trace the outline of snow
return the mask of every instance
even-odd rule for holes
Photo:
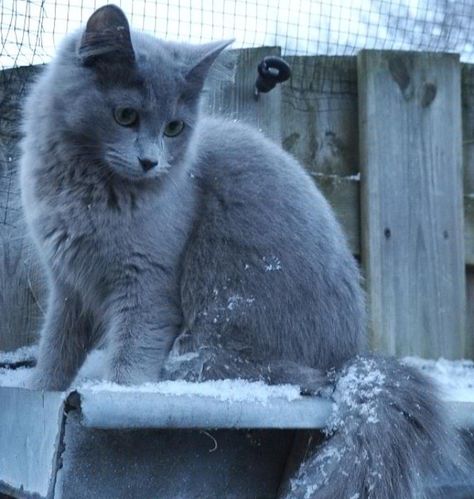
[[[23,388],[27,387],[27,382],[31,374],[32,368],[20,368],[14,369],[0,368],[0,387],[16,387]]]
[[[343,181],[360,181],[360,171],[356,174],[345,176],[343,176],[335,174],[330,174],[318,172],[315,172],[311,171],[310,173],[313,177],[326,179],[330,179],[338,182]]]
[[[192,383],[181,381],[169,381],[157,383],[148,383],[138,386],[127,387],[103,381],[106,361],[105,353],[101,350],[95,350],[89,354],[74,383],[74,387],[84,387],[96,392],[105,391],[133,391],[171,395],[199,395],[216,398],[221,400],[240,401],[246,400],[265,403],[271,398],[278,397],[291,401],[300,398],[299,387],[290,385],[268,386],[261,382],[249,382],[242,380],[227,380],[198,383]],[[447,360],[443,358],[436,360],[430,360],[413,357],[406,357],[401,361],[421,370],[425,374],[438,383],[446,400],[474,402],[474,362],[470,360]],[[354,370],[352,377],[350,369],[340,384],[335,397],[344,397],[344,403],[350,403],[356,391],[370,387],[375,396],[383,383],[383,375],[375,368],[369,370],[370,374],[361,381]],[[12,369],[0,368],[0,386],[11,386],[24,387],[33,369],[23,367]],[[24,361],[30,361],[36,357],[37,346],[21,347],[13,352],[0,352],[0,364],[13,364]],[[364,409],[369,420],[375,423],[377,418],[372,420],[372,407],[369,402]],[[363,386],[358,386],[363,382]]]
[[[250,382],[243,380],[230,380],[208,381],[200,383],[195,383],[183,381],[167,381],[156,383],[147,383],[137,386],[125,386],[103,381],[103,367],[105,363],[105,353],[100,350],[94,350],[87,358],[76,379],[73,383],[73,388],[84,389],[96,393],[106,391],[120,392],[151,393],[173,396],[196,396],[211,397],[222,401],[237,402],[245,401],[266,404],[272,399],[276,398],[291,401],[302,398],[299,387],[292,385],[269,386],[262,382]],[[16,387],[25,387],[32,369],[28,368],[6,369],[0,369],[0,386]],[[11,353],[0,353],[0,359],[7,358],[14,362],[20,359],[31,358],[31,354],[36,353],[36,349],[31,347],[21,349]]]
[[[261,382],[250,382],[242,380],[230,380],[208,381],[200,383],[195,383],[183,381],[167,381],[156,383],[147,383],[137,386],[124,386],[101,380],[105,361],[105,355],[101,350],[96,350],[89,355],[74,384],[78,389],[87,389],[93,392],[107,391],[153,393],[174,396],[191,396],[200,395],[204,397],[211,397],[219,400],[236,402],[249,401],[265,404],[272,398],[281,398],[291,401],[301,398],[299,387],[290,385],[269,386]]]
[[[338,407],[345,407],[344,413],[357,414],[368,423],[375,424],[379,422],[377,415],[378,411],[378,397],[384,388],[386,376],[377,368],[377,362],[372,359],[360,359],[358,363],[350,366],[338,381],[333,396],[334,401]],[[327,430],[331,432],[339,428],[343,422],[339,410],[334,412]]]
[[[228,300],[227,309],[232,311],[233,310],[241,304],[245,304],[249,305],[255,302],[255,298],[245,298],[241,296],[237,295],[234,296],[231,296]]]
[[[267,257],[263,257],[263,261],[265,264],[265,272],[278,271],[282,269],[281,263],[279,259],[275,256],[271,256]]]
[[[420,369],[423,373],[438,383],[445,398],[449,400],[453,400],[467,402],[474,402],[474,361],[470,360],[449,360],[442,358],[435,360],[423,359],[416,357],[405,357],[402,361],[406,364]]]
[[[23,362],[33,362],[37,355],[37,348],[36,344],[31,346],[26,346],[10,352],[0,352],[0,365],[17,365]],[[28,377],[31,373],[31,369],[27,367],[19,367],[15,369],[9,369],[0,367],[0,386],[15,387],[25,387],[27,382]]]
[[[238,380],[222,380],[197,383],[182,381],[167,381],[156,383],[147,383],[136,386],[125,386],[107,382],[83,382],[77,387],[95,393],[103,391],[112,392],[150,393],[173,396],[195,396],[210,397],[218,400],[232,402],[250,402],[266,404],[271,400],[276,398],[291,401],[302,398],[299,387],[292,385],[269,386],[261,382],[252,382],[236,379]]]
[[[0,351],[0,364],[12,364],[31,361],[35,359],[37,355],[37,345],[31,345],[22,347],[14,351],[8,352],[4,352]]]

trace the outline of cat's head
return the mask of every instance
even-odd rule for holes
[[[146,35],[131,32],[125,14],[117,6],[107,5],[94,12],[82,31],[68,41],[57,59],[55,88],[54,120],[62,127],[62,131],[75,149],[75,155],[103,165],[125,178],[134,179],[154,178],[164,174],[182,159],[187,150],[198,115],[199,96],[210,67],[218,55],[231,41],[226,41],[197,46],[165,42]]]

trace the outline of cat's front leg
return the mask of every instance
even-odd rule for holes
[[[69,387],[83,362],[90,348],[92,325],[92,316],[84,310],[80,298],[76,292],[67,286],[56,282],[51,289],[45,321],[41,332],[37,364],[28,383],[28,388],[44,390],[64,390]]]
[[[136,296],[132,293],[126,292],[115,296],[107,313],[109,326],[107,333],[108,355],[107,378],[112,382],[129,385],[155,381],[159,379],[163,363],[168,354],[180,328],[181,318],[174,305],[166,300],[162,303],[152,303],[144,296]]]

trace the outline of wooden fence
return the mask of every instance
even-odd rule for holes
[[[251,122],[300,159],[333,206],[345,230],[354,254],[361,259],[365,275],[371,321],[371,340],[374,348],[389,354],[455,358],[474,356],[474,66],[461,65],[456,55],[381,51],[363,51],[356,57],[288,57],[294,71],[292,80],[255,100],[253,94],[257,63],[266,55],[279,53],[278,47],[237,50],[222,63],[228,67],[230,77],[214,78],[205,90],[205,105],[209,111]],[[33,67],[9,70],[0,75],[0,294],[0,350],[18,347],[33,340],[43,313],[45,291],[37,258],[25,234],[16,179],[19,110],[29,83],[39,69]]]

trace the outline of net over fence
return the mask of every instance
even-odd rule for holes
[[[129,17],[132,26],[166,39],[200,42],[223,38],[236,37],[234,48],[267,45],[280,46],[284,55],[353,55],[360,49],[367,48],[459,52],[464,62],[474,62],[474,0],[199,0],[115,0]],[[48,62],[64,34],[80,26],[96,8],[108,2],[97,0],[0,0],[0,69]]]

